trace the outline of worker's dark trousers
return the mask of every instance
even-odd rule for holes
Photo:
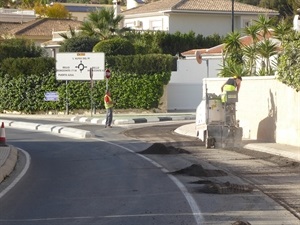
[[[113,108],[112,107],[107,109],[106,110],[106,126],[111,126],[113,115]]]

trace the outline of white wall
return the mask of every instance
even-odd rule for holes
[[[220,67],[221,61],[220,57],[218,58],[204,58],[202,65],[197,63],[195,58],[191,59],[178,59],[177,64],[177,71],[172,72],[171,79],[167,87],[167,111],[195,111],[202,98],[202,90],[203,78],[210,77],[217,77],[217,74]]]
[[[195,34],[202,34],[203,36],[207,36],[217,34],[224,36],[231,32],[231,15],[215,14],[185,13],[169,14],[155,13],[155,15],[148,16],[134,15],[127,15],[124,19],[124,26],[133,28],[139,30],[158,30],[169,31],[170,33],[174,33],[178,31],[182,33],[187,33],[191,31],[195,32]],[[247,21],[257,20],[257,15],[247,16],[241,16],[235,15],[235,27],[238,31],[245,26],[244,22]],[[134,27],[134,21],[138,21],[136,20],[141,21],[142,25],[138,27]]]
[[[172,33],[179,31],[182,33],[187,33],[191,31],[195,32],[197,34],[202,34],[203,36],[207,36],[215,34],[220,34],[218,35],[225,36],[231,32],[232,26],[231,15],[213,14],[185,14],[170,14],[169,23],[169,32]],[[235,29],[239,30],[245,27],[245,21],[251,21],[259,19],[255,14],[251,16],[235,16]]]
[[[191,31],[193,31],[197,34],[201,34],[205,36],[216,34],[216,33],[222,36],[223,34],[224,36],[228,33],[231,32],[231,16],[206,14],[204,15],[194,14],[188,15],[190,14],[171,14],[170,17],[170,23],[169,32],[171,33],[175,33],[176,31],[180,31],[182,33],[187,33]]]
[[[127,27],[131,27],[132,29],[141,30],[155,30],[168,31],[169,29],[169,17],[167,16],[152,16],[148,17],[130,18],[125,19],[124,22],[124,26]],[[140,21],[141,26],[136,26],[134,25],[135,21]]]

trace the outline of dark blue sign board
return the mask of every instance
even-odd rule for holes
[[[47,101],[58,101],[59,100],[59,96],[57,92],[47,92],[46,91],[44,100]]]

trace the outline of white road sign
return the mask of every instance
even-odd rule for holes
[[[93,80],[103,80],[105,75],[105,53],[93,53],[87,52],[89,53],[56,53],[56,80],[91,80],[90,73],[91,67],[93,72]]]

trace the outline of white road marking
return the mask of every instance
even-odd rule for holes
[[[26,173],[30,165],[31,159],[30,155],[25,151],[19,148],[17,149],[21,151],[22,151],[25,156],[26,160],[25,165],[23,169],[19,175],[18,173],[18,176],[14,179],[12,183],[5,188],[0,194],[0,199],[16,185]]]
[[[169,171],[161,165],[147,157],[143,155],[139,154],[138,154],[134,151],[128,148],[112,142],[106,141],[102,139],[96,139],[119,147],[125,149],[125,150],[137,155],[153,164],[155,166],[161,169],[163,171],[161,172],[167,173],[168,177],[173,181],[180,190],[186,199],[192,211],[192,215],[193,215],[197,224],[197,225],[201,225],[202,224],[204,220],[203,219],[202,214],[195,200],[192,196],[188,191],[184,185],[174,176],[170,174],[170,171]]]

